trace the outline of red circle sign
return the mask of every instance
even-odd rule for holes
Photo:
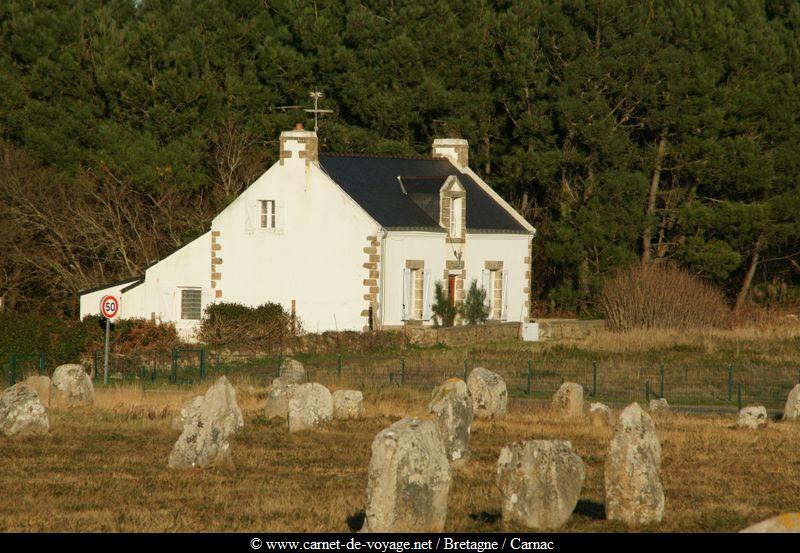
[[[119,309],[119,302],[117,298],[111,295],[107,295],[102,298],[100,306],[100,310],[102,315],[107,318],[111,319],[118,315]]]

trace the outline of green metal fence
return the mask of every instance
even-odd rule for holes
[[[5,372],[7,373],[8,381],[12,386],[17,382],[23,380],[29,376],[34,375],[42,375],[46,374],[46,367],[45,356],[43,352],[38,352],[34,353],[11,353],[5,365]]]
[[[405,356],[374,354],[296,355],[305,366],[307,379],[331,386],[364,389],[395,387],[428,390],[449,378],[465,378],[472,369],[480,366],[498,373],[505,379],[510,397],[541,399],[549,399],[564,381],[581,383],[588,400],[618,404],[664,397],[674,406],[734,407],[754,403],[763,404],[769,409],[782,409],[790,389],[800,381],[800,371],[796,366],[750,362],[711,365],[654,363],[621,370],[611,361],[582,358],[568,362],[487,354],[459,360],[443,352],[412,352]],[[170,351],[111,356],[109,366],[110,385],[133,382],[146,386],[192,385],[224,375],[255,386],[268,386],[278,374],[282,356],[259,357],[223,362],[221,353],[200,348],[176,348]],[[40,354],[26,354],[9,361],[9,378],[20,380],[22,374],[35,370]],[[97,385],[101,385],[103,365],[102,352],[96,352],[92,359]]]

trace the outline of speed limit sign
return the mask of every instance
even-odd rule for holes
[[[119,309],[119,301],[115,296],[107,295],[102,298],[100,307],[101,313],[106,319],[111,319],[118,315]]]

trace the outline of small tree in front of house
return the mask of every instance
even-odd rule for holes
[[[451,303],[445,292],[443,283],[440,281],[435,282],[434,299],[431,307],[431,311],[435,327],[436,326],[450,327],[454,325],[455,318],[459,311],[459,305],[456,305],[455,302]]]
[[[486,303],[486,290],[478,285],[476,280],[472,280],[463,305],[463,315],[466,319],[468,323],[472,325],[485,322],[489,315],[489,309]]]

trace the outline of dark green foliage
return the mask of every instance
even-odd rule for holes
[[[487,291],[482,287],[478,287],[477,280],[472,280],[463,303],[463,315],[469,325],[473,325],[485,322],[489,315],[489,308],[486,302]]]
[[[109,2],[0,2],[0,142],[20,150],[51,173],[50,186],[74,191],[82,178],[123,182],[135,192],[136,205],[156,205],[178,193],[194,216],[176,218],[173,235],[152,240],[162,250],[145,249],[102,266],[78,247],[67,265],[84,279],[65,279],[56,292],[31,280],[52,278],[32,270],[16,275],[19,262],[0,260],[0,273],[14,276],[0,286],[16,309],[33,311],[45,304],[35,299],[50,294],[65,304],[77,289],[101,278],[126,277],[207,225],[208,219],[277,158],[277,134],[303,119],[309,89],[318,88],[327,94],[322,107],[334,109],[319,128],[322,150],[425,155],[434,137],[459,136],[470,141],[470,165],[535,226],[533,296],[546,309],[594,315],[603,279],[643,256],[643,234],[651,233],[651,258],[675,262],[721,287],[731,301],[747,287],[748,268],[755,267],[753,287],[798,285],[800,229],[800,5],[796,2],[723,0],[718,2],[618,0],[414,2],[303,2],[246,0],[150,1],[113,0]],[[0,175],[0,217],[14,227],[0,233],[0,249],[22,243],[13,228],[33,228],[15,211],[6,214]],[[219,154],[232,144],[241,144],[241,163],[232,171],[221,170]],[[32,248],[55,232],[44,229],[21,248]],[[658,182],[652,211],[646,208],[654,176]]]
[[[63,363],[77,363],[90,358],[93,351],[101,351],[104,346],[104,326],[100,324],[99,316],[88,316],[81,321],[67,320],[52,316],[0,314],[0,365],[6,364],[11,353],[23,354],[44,352],[48,371]],[[139,319],[128,319],[115,322],[110,333],[110,349],[113,353],[124,354],[133,351],[139,353],[153,350],[166,351],[179,343],[174,324],[161,324]]]
[[[445,292],[443,283],[440,281],[435,281],[434,299],[431,308],[434,324],[438,326],[449,327],[453,326],[455,318],[459,311],[460,306],[454,302],[452,305]]]

